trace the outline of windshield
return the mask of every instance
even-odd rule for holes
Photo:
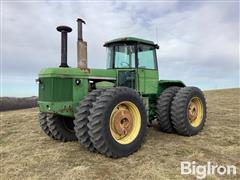
[[[115,45],[113,49],[113,47],[108,47],[107,50],[107,68],[135,68],[135,50],[134,45]],[[114,49],[115,51],[115,58],[114,55]],[[115,59],[115,62],[113,62],[113,59]]]

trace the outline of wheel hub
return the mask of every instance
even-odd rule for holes
[[[122,101],[113,108],[109,121],[110,129],[111,134],[115,141],[121,144],[128,144],[134,141],[138,135],[140,131],[141,125],[141,116],[138,107],[133,103],[129,101]]]
[[[190,121],[193,121],[197,118],[198,114],[198,108],[197,104],[191,101],[189,105],[188,112],[188,117]]]
[[[198,127],[201,123],[203,118],[203,112],[204,114],[203,106],[202,102],[200,98],[195,96],[196,97],[193,97],[190,101],[188,105],[187,115],[190,125],[194,127]]]
[[[133,122],[131,114],[128,110],[124,109],[119,109],[117,110],[119,111],[115,112],[114,119],[114,130],[120,137],[124,137],[124,136],[128,135],[128,133],[132,130],[133,124]]]

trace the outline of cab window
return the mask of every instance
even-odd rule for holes
[[[107,50],[108,51],[107,56],[107,68],[135,68],[135,49],[134,45],[116,45],[113,47],[108,47]],[[114,59],[114,63],[113,61]]]
[[[155,48],[153,46],[145,45],[138,45],[138,68],[154,69],[158,68],[156,66],[156,59]]]
[[[132,45],[118,45],[120,46],[115,46],[115,62],[114,67],[117,68],[135,68],[135,55],[134,46]]]

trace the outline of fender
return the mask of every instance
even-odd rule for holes
[[[159,80],[158,85],[158,95],[159,95],[167,88],[173,86],[184,87],[186,86],[182,81],[178,80]]]

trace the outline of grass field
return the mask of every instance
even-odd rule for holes
[[[209,91],[205,92],[208,109],[208,115],[205,127],[201,133],[192,137],[185,137],[174,134],[168,134],[157,131],[155,128],[149,128],[147,134],[146,141],[140,150],[127,158],[115,159],[107,158],[99,154],[89,152],[76,142],[63,143],[52,140],[45,135],[40,129],[37,119],[38,108],[1,112],[0,151],[1,155],[0,174],[0,180],[11,179],[109,179],[195,179],[194,175],[180,176],[180,161],[197,161],[195,163],[205,165],[209,160],[214,164],[233,165],[237,165],[237,176],[210,176],[206,179],[240,179],[239,173],[240,169],[240,89],[229,89],[225,90]]]

